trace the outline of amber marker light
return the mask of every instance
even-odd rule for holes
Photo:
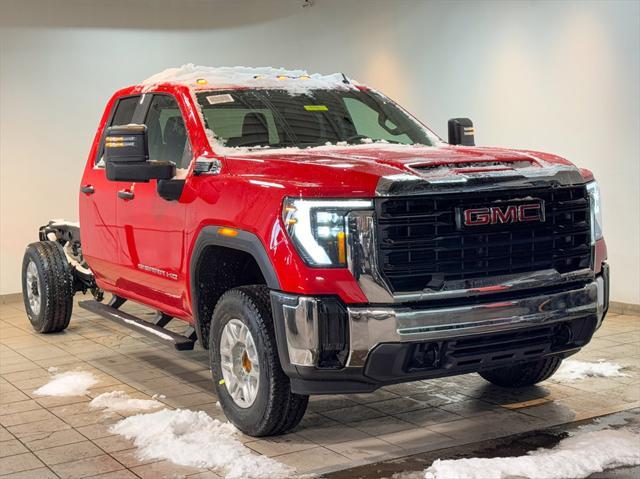
[[[203,85],[209,84],[207,80],[203,78],[200,78],[196,80],[196,84]]]
[[[346,264],[346,237],[345,232],[341,231],[337,234],[338,250],[338,260],[340,264]]]
[[[284,210],[285,212],[285,224],[288,225],[293,225],[297,223],[297,221],[294,216],[296,209],[294,206],[285,206]]]
[[[238,230],[231,228],[224,227],[218,229],[218,234],[224,236],[231,237],[235,237],[239,234]]]

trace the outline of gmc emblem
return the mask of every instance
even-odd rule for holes
[[[484,207],[465,209],[458,209],[458,227],[462,226],[467,227],[531,222],[534,221],[541,222],[545,221],[543,203],[541,202],[515,204],[509,205]]]

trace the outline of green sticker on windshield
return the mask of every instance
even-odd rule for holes
[[[308,111],[328,111],[328,110],[327,106],[323,105],[305,105],[304,108]]]

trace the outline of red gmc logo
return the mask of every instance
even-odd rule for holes
[[[462,224],[465,226],[476,226],[500,224],[505,224],[536,221],[540,222],[544,221],[544,213],[542,203],[531,203],[466,209],[462,211]]]

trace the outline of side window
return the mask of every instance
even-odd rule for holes
[[[119,99],[116,104],[111,120],[107,126],[122,125],[126,125],[132,123],[133,116],[141,96],[132,96]],[[105,129],[97,157],[96,166],[104,168],[103,154],[104,150],[104,136],[107,134]]]
[[[178,105],[174,97],[167,95],[154,95],[147,114],[145,122],[148,131],[149,153],[150,160],[161,160],[174,162],[177,168],[188,168],[191,157],[191,148],[187,136],[185,124]]]
[[[116,107],[110,126],[119,125],[126,125],[131,123],[132,121],[135,110],[140,98],[139,96],[133,96],[120,99]]]
[[[374,139],[383,139],[403,143],[412,143],[412,140],[405,134],[395,135],[387,130],[392,130],[397,127],[391,120],[387,119],[384,124],[385,128],[379,124],[378,120],[379,116],[377,112],[364,103],[357,99],[353,98],[344,98],[345,105],[352,119],[358,135],[362,135]]]

